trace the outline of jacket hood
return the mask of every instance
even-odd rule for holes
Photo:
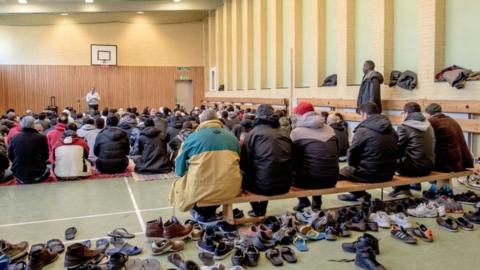
[[[74,136],[68,136],[63,139],[63,142],[65,145],[76,144],[76,143],[79,139],[76,135]]]
[[[240,124],[243,127],[248,128],[252,128],[253,126],[253,120],[247,119],[243,119]]]
[[[79,129],[87,131],[92,130],[96,129],[95,128],[95,126],[90,124],[86,124],[84,125]]]
[[[306,112],[308,113],[294,117],[293,123],[295,127],[302,127],[316,129],[323,128],[324,126],[324,119],[322,116],[315,112]]]
[[[359,124],[356,129],[362,127],[372,130],[376,132],[384,134],[392,132],[393,128],[390,121],[386,116],[378,114],[376,114],[370,116]]]
[[[414,113],[411,113],[402,124],[418,130],[421,131],[426,131],[431,126],[430,122],[426,120],[422,113],[418,112]]]
[[[130,129],[134,127],[133,123],[125,121],[124,121],[120,123],[119,123],[118,127],[122,129]]]
[[[122,138],[126,136],[126,133],[122,130],[116,127],[110,127],[105,129],[104,128],[103,132],[108,138],[114,141],[120,140]]]
[[[364,76],[363,80],[370,80],[375,78],[378,79],[380,84],[382,84],[384,82],[384,78],[382,74],[376,71],[373,70],[369,72]]]
[[[183,125],[183,121],[182,117],[174,117],[170,123],[169,124],[170,127],[175,127],[173,128],[181,129]]]
[[[196,130],[197,131],[199,131],[203,129],[210,128],[224,128],[224,127],[223,123],[219,120],[210,120],[200,123],[200,124]]]
[[[154,137],[158,136],[161,132],[161,130],[155,127],[150,126],[143,129],[142,130],[140,133],[141,134],[151,138]]]

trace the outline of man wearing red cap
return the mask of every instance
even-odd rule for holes
[[[293,142],[294,172],[294,186],[306,189],[317,189],[330,188],[335,186],[338,179],[339,172],[338,155],[338,145],[334,130],[329,126],[325,124],[324,117],[314,111],[313,105],[308,102],[301,102],[294,110],[295,115],[293,119],[293,129],[290,136]],[[313,210],[320,210],[322,202],[321,196],[313,196],[312,205],[307,197],[299,198],[299,204],[293,209],[300,212],[305,208],[311,206]]]

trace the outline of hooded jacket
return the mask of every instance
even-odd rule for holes
[[[379,108],[381,113],[382,110],[380,85],[383,83],[384,79],[382,74],[378,72],[372,70],[366,74],[363,78],[360,88],[357,101],[357,109],[363,104],[370,101],[375,103]]]
[[[239,123],[241,124],[236,125],[232,130],[232,132],[238,140],[242,143],[245,136],[253,127],[253,121],[249,119],[244,119]]]
[[[86,124],[82,126],[81,127],[77,132],[77,136],[81,138],[84,138],[86,134],[90,131],[95,129],[95,126],[90,124]]]
[[[240,147],[236,138],[230,133],[223,128],[223,124],[219,120],[203,121],[194,133],[190,134],[181,147],[176,160],[176,174],[181,177],[172,184],[170,195],[170,203],[182,211],[190,210],[197,202],[215,204],[220,204],[225,201],[234,198],[240,193],[242,180],[239,163],[240,157]]]
[[[146,127],[140,132],[140,136],[138,140],[138,154],[141,155],[141,158],[137,159],[135,163],[135,171],[139,173],[161,174],[170,172],[172,167],[167,151],[166,147],[165,136],[161,131],[161,130],[155,127]]]
[[[349,139],[348,128],[346,124],[346,122],[340,123],[335,122],[335,123],[330,124],[330,127],[334,130],[338,145],[338,151],[339,157],[343,157],[347,156],[347,153],[350,146],[349,143]]]
[[[90,150],[89,151],[89,160],[94,161],[96,160],[96,157],[94,153],[94,148],[96,140],[96,139],[98,135],[102,129],[98,129],[96,128],[94,129],[89,131],[85,133],[84,138],[85,141],[88,145]]]
[[[429,175],[434,168],[435,156],[435,137],[433,129],[422,113],[416,112],[418,113],[411,113],[402,124],[398,126],[397,130],[398,136],[398,157],[399,159],[398,170],[401,175],[412,176],[422,176]]]
[[[129,137],[132,131],[137,125],[136,121],[132,119],[128,119],[128,120],[121,121],[118,126],[118,128],[119,128],[127,133],[128,138]]]
[[[10,163],[8,158],[8,154],[6,145],[4,140],[2,139],[4,138],[0,138],[0,181],[4,174],[5,170],[9,168]]]
[[[293,142],[294,180],[296,187],[307,189],[317,189],[334,187],[338,179],[339,172],[337,140],[333,129],[329,126],[324,124],[324,118],[320,115],[314,112],[307,112],[301,116],[297,116],[293,120],[295,128],[291,132],[290,136]]]
[[[434,131],[436,139],[435,148],[435,171],[448,172],[461,171],[473,167],[473,159],[467,145],[460,125],[452,118],[442,113],[437,113],[429,119]]]
[[[141,132],[145,127],[143,122],[141,122],[133,129],[129,136],[130,150],[130,151],[129,155],[132,156],[140,155],[138,145]]]
[[[6,138],[6,143],[9,145],[14,137],[19,134],[22,130],[22,128],[20,124],[18,123],[14,123],[13,127],[11,127],[8,134]]]
[[[48,143],[49,149],[49,159],[52,164],[53,162],[53,147],[57,142],[63,138],[64,130],[65,132],[66,125],[62,123],[57,123],[54,129],[48,132],[46,136],[47,136]]]
[[[86,177],[91,175],[91,165],[88,159],[89,151],[89,147],[86,142],[82,139],[75,136],[66,136],[63,140],[59,140],[53,147],[54,163],[54,173],[57,177],[62,178],[75,178]]]
[[[116,127],[108,127],[100,131],[96,138],[94,149],[94,153],[98,158],[96,161],[96,168],[103,173],[123,173],[127,167],[129,162],[127,156],[129,153],[130,148],[128,138],[126,132]]]
[[[256,194],[270,196],[288,193],[293,179],[292,171],[293,167],[292,152],[292,144],[291,140],[279,127],[278,118],[268,116],[264,118],[259,118],[257,109],[257,116],[254,122],[254,127],[246,136],[242,148],[241,169],[245,172],[243,184],[244,188]]]
[[[175,160],[182,143],[186,140],[186,138],[194,131],[190,128],[183,128],[176,137],[170,140],[170,142],[168,142],[168,148],[167,148],[171,153],[171,159],[174,160]]]
[[[166,134],[166,141],[168,142],[176,136],[177,136],[181,129],[183,125],[184,120],[183,119],[181,116],[176,116],[172,118],[167,129]]]
[[[163,134],[166,134],[168,126],[168,121],[164,118],[160,116],[156,116],[153,120],[154,120],[155,126],[161,130]]]
[[[352,174],[369,182],[381,182],[391,180],[396,170],[397,144],[397,135],[391,124],[390,120],[385,116],[378,114],[368,116],[370,117],[363,121],[355,128],[353,140],[348,152],[348,163],[353,169]]]

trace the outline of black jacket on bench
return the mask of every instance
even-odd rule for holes
[[[324,124],[324,118],[315,112],[308,112],[294,118],[294,128],[290,135],[293,142],[294,178],[294,186],[306,189],[318,189],[334,187],[338,179],[339,172],[338,155],[338,145],[334,130],[329,126]]]
[[[379,182],[391,180],[396,170],[397,146],[397,135],[391,124],[390,120],[385,116],[378,114],[370,116],[356,127],[354,131],[354,136],[348,154],[348,160],[349,166],[353,169],[352,173],[358,177],[373,182]]]

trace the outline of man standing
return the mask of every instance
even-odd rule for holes
[[[100,96],[94,87],[92,87],[88,93],[86,97],[86,101],[88,106],[89,111],[98,111],[99,102],[100,100]]]
[[[375,71],[375,63],[370,60],[366,60],[363,66],[363,70],[364,76],[360,88],[357,101],[357,113],[361,105],[367,102],[372,102],[376,104],[379,109],[379,113],[383,112],[382,111],[381,96],[380,85],[383,83],[384,79],[381,73]]]

